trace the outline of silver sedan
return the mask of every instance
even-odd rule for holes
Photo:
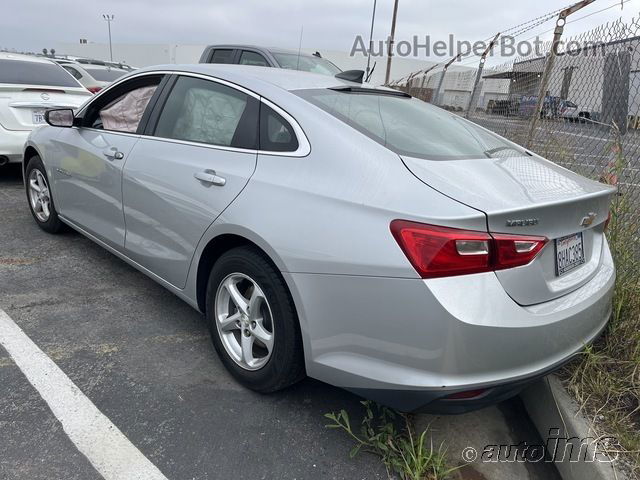
[[[29,205],[39,227],[54,234],[70,226],[132,265],[205,314],[220,360],[241,384],[260,392],[274,392],[308,375],[402,410],[463,411],[495,402],[517,393],[526,383],[559,367],[599,335],[609,318],[615,273],[605,234],[612,188],[572,173],[466,120],[396,91],[329,76],[267,68],[204,64],[148,68],[132,73],[99,93],[75,114],[70,110],[47,111],[48,125],[33,132],[24,149],[24,174]]]

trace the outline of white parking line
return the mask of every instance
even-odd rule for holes
[[[7,351],[9,355],[46,402],[53,413],[61,423],[66,434],[100,474],[107,480],[167,480],[160,470],[145,457],[109,419],[99,411],[96,407],[62,371],[19,327],[4,311],[0,309],[0,343]]]

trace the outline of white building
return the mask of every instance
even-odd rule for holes
[[[448,69],[441,87],[439,104],[466,109],[471,98],[477,70],[470,67],[454,66]],[[509,80],[499,80],[481,79],[478,87],[479,91],[475,107],[485,108],[489,100],[495,100],[508,98],[509,86]],[[415,76],[411,82],[411,86],[429,89],[432,96],[436,94],[442,75],[442,70],[429,72],[425,75]],[[431,101],[436,100],[431,97]]]

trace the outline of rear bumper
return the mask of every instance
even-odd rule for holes
[[[580,288],[558,299],[528,307],[520,306],[506,294],[495,274],[489,273],[428,280],[300,274],[285,274],[294,296],[300,317],[305,347],[307,371],[310,376],[406,411],[420,410],[431,404],[432,411],[463,411],[494,403],[515,394],[530,381],[545,375],[570,359],[601,333],[610,317],[615,271],[609,250],[605,244],[601,266],[591,280]],[[486,394],[476,399],[461,401],[444,401],[443,397],[455,392],[487,388]]]
[[[517,395],[529,385],[561,368],[580,353],[576,352],[559,363],[527,377],[498,384],[469,385],[461,388],[430,390],[357,389],[345,388],[355,394],[375,401],[381,404],[386,405],[404,412],[438,414],[463,414],[502,402]],[[454,394],[477,389],[485,390],[480,394],[468,399],[455,399],[447,398]],[[591,341],[597,339],[606,327],[606,322],[603,327]]]
[[[17,131],[11,130],[7,130],[0,126],[0,157],[7,157],[10,163],[18,163],[22,161],[24,146],[27,139],[31,131],[27,130],[21,130]]]

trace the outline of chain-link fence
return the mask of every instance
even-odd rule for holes
[[[474,91],[477,70],[452,66],[443,74],[442,70],[415,76],[401,88],[416,97],[455,112],[569,169],[589,177],[617,185],[627,204],[619,219],[632,228],[631,240],[637,244],[640,219],[640,19],[636,18],[628,22],[619,21],[607,24],[572,39],[565,38],[550,66],[551,41],[542,46],[542,55],[520,58],[497,67],[484,69]],[[540,106],[541,83],[549,65],[547,88]]]

